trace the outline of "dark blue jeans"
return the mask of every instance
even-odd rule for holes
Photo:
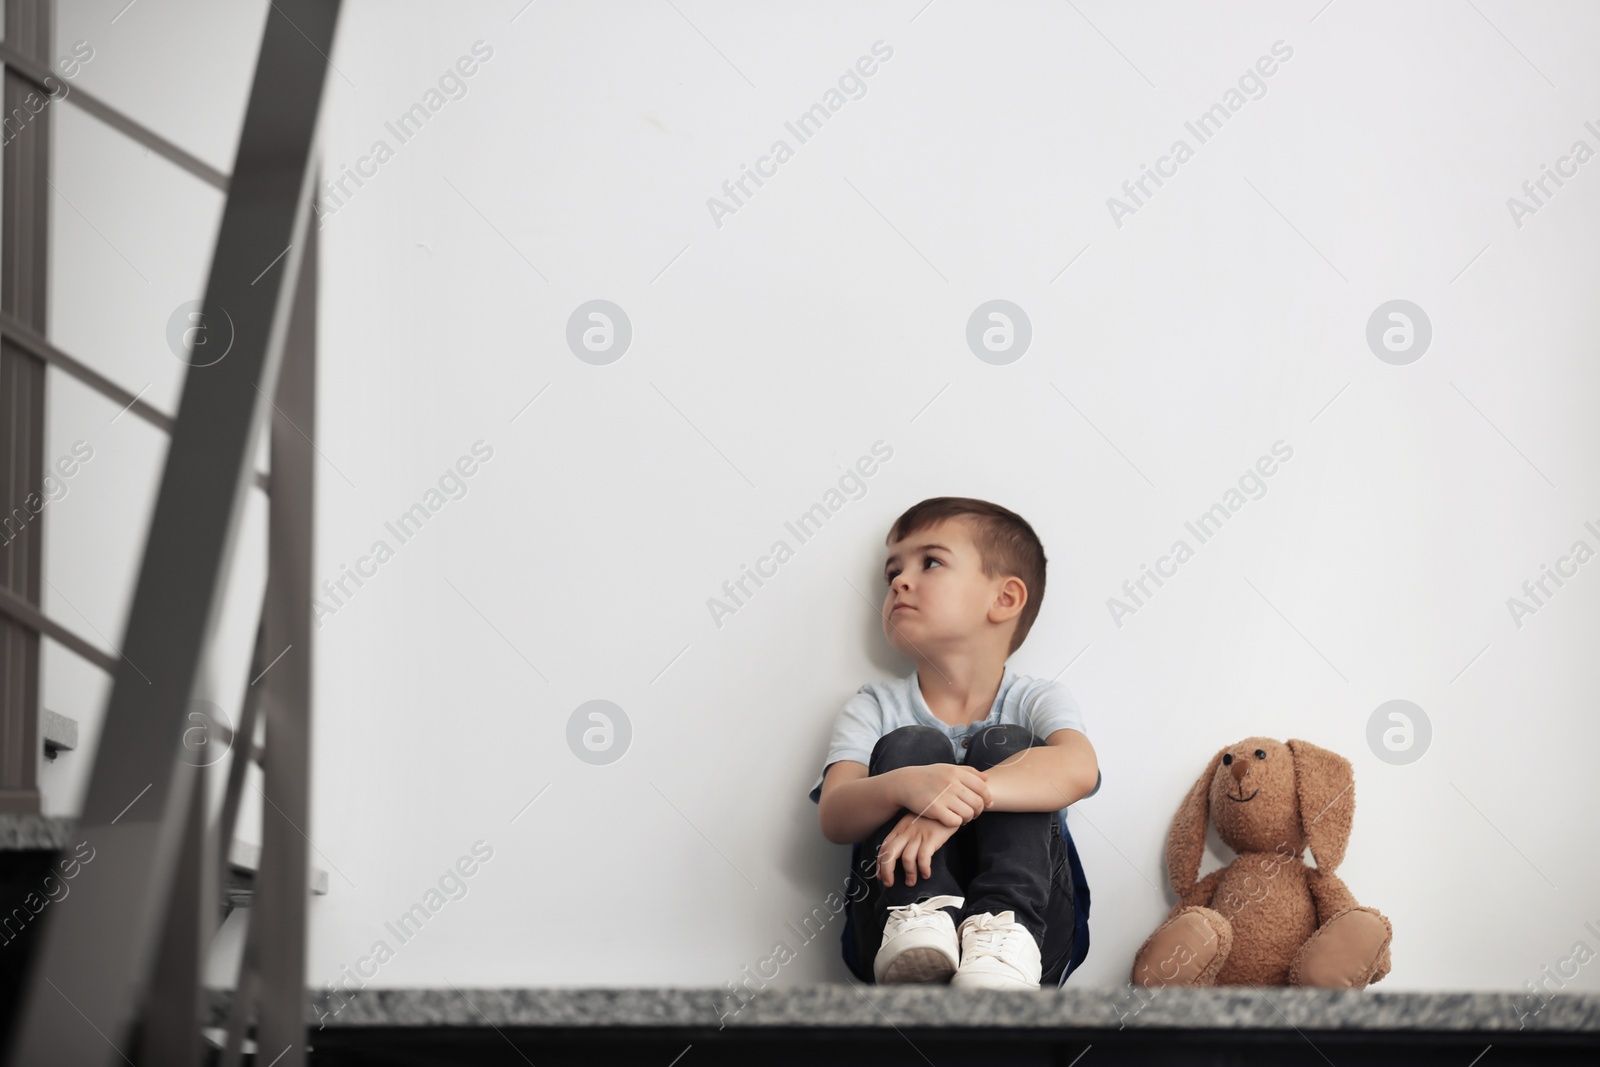
[[[846,950],[845,959],[860,980],[873,983],[873,963],[882,940],[889,907],[909,904],[935,895],[952,894],[966,898],[963,908],[946,908],[957,925],[969,915],[1010,910],[1040,945],[1042,961],[1041,987],[1058,986],[1072,955],[1075,920],[1073,885],[1057,811],[1033,812],[985,811],[955,832],[930,860],[931,875],[907,887],[903,865],[897,862],[894,885],[885,887],[873,873],[872,862],[884,840],[908,811],[903,807],[853,849],[848,897],[855,959]],[[908,766],[955,762],[948,737],[932,727],[912,725],[894,730],[879,739],[870,757],[869,776]],[[995,724],[973,733],[961,764],[985,771],[1022,750],[1045,743],[1021,725]]]

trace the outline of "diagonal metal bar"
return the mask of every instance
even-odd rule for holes
[[[106,653],[86,640],[47,617],[38,609],[13,593],[0,588],[0,612],[26,628],[56,641],[108,673],[114,674],[117,669],[118,660],[116,656]]]
[[[0,310],[0,337],[48,364],[66,373],[118,405],[124,411],[134,414],[167,433],[172,431],[175,420],[149,403],[59,348],[9,314]],[[269,491],[268,475],[258,471],[255,476],[256,485],[264,491]]]
[[[173,419],[136,395],[54,345],[41,335],[30,329],[10,315],[0,313],[0,335],[36,357],[68,374],[120,406],[162,430],[171,432],[174,424]]]
[[[53,99],[72,102],[91,115],[214,187],[226,193],[229,182],[228,177],[203,161],[80,88],[67,86],[49,70],[47,65],[38,63],[19,53],[4,43],[0,43],[0,63]]]
[[[194,775],[181,773],[185,716],[220,609],[262,418],[276,384],[301,257],[300,236],[310,219],[311,165],[326,71],[339,9],[339,0],[274,0],[268,16],[205,294],[206,315],[231,320],[236,335],[226,359],[188,370],[125,631],[125,658],[115,676],[77,832],[98,852],[77,878],[68,922],[43,912],[37,960],[31,968],[8,1062],[20,1064],[103,1065],[109,1056],[103,1032],[122,1046],[149,988],[164,902],[173,884]],[[265,261],[290,244],[296,246],[281,264],[252,284]]]

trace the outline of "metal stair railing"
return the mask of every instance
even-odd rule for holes
[[[76,878],[73,907],[41,916],[40,941],[7,1051],[9,1064],[198,1064],[201,1056],[201,965],[217,917],[220,885],[259,717],[265,725],[263,840],[256,895],[230,1028],[242,1037],[256,1005],[258,1047],[279,1067],[298,1067],[305,1059],[304,952],[308,890],[309,758],[312,605],[311,546],[314,495],[316,223],[312,216],[317,126],[340,0],[276,0],[270,5],[232,176],[225,179],[227,198],[205,293],[203,321],[232,323],[232,344],[225,359],[188,368],[146,544],[78,830],[97,852]],[[215,827],[207,820],[206,764],[185,743],[201,668],[219,616],[262,419],[271,419],[271,492],[267,582],[253,668],[260,690],[246,693],[221,815]],[[96,376],[14,319],[0,323],[5,339],[78,377]],[[136,124],[76,90],[91,112],[140,140]],[[28,60],[0,46],[0,60],[28,75]],[[281,650],[266,671],[266,650]]]

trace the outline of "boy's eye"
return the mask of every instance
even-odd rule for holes
[[[891,569],[885,575],[885,581],[889,585],[900,571]],[[939,563],[942,567],[942,561],[932,556],[926,556],[923,563]]]

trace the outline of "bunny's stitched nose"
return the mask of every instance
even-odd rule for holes
[[[1231,762],[1229,769],[1236,781],[1241,783],[1250,768],[1247,762],[1241,759],[1236,759]]]

